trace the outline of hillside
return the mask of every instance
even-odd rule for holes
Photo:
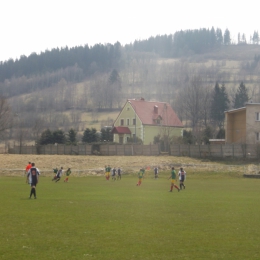
[[[248,96],[255,102],[260,102],[259,81],[260,67],[258,63],[260,54],[260,46],[256,44],[242,44],[238,45],[222,45],[199,54],[193,53],[184,55],[180,57],[164,57],[158,53],[139,51],[118,45],[120,53],[112,63],[106,65],[103,69],[95,62],[89,65],[87,71],[77,64],[51,72],[46,71],[42,74],[34,74],[13,77],[0,83],[0,92],[8,99],[14,115],[14,127],[3,140],[12,140],[17,142],[22,139],[24,144],[33,143],[43,130],[48,128],[52,130],[61,129],[66,132],[73,127],[78,133],[78,140],[81,140],[81,135],[86,128],[95,128],[99,131],[103,125],[112,125],[121,108],[128,98],[138,98],[143,97],[147,100],[156,100],[170,103],[182,121],[188,126],[192,119],[183,106],[189,86],[193,84],[194,80],[198,80],[199,84],[204,88],[200,95],[204,95],[206,89],[212,91],[217,81],[226,87],[230,101],[230,109],[239,84],[243,81],[248,89]],[[203,129],[205,122],[205,114],[203,119],[198,119],[199,128]],[[208,114],[206,120],[211,121]],[[113,48],[109,45],[106,50]]]

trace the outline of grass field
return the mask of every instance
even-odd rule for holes
[[[0,259],[122,259],[225,259],[260,259],[260,231],[259,218],[260,214],[259,185],[259,179],[248,179],[224,173],[207,173],[195,174],[187,177],[186,189],[180,192],[168,192],[171,183],[167,180],[168,172],[161,173],[159,180],[154,180],[151,174],[145,178],[141,186],[136,186],[137,179],[136,175],[124,175],[121,181],[106,181],[104,177],[91,176],[83,177],[71,177],[69,183],[60,182],[56,183],[52,182],[50,177],[42,177],[37,187],[37,199],[28,199],[30,188],[23,177],[0,177],[1,202],[0,207],[1,224],[0,229]]]

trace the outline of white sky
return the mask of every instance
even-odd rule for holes
[[[71,47],[88,44],[93,45],[97,43],[114,43],[118,41],[122,44],[133,42],[137,39],[146,39],[152,36],[167,34],[172,34],[179,30],[207,28],[221,28],[223,33],[227,27],[231,31],[231,37],[236,41],[238,32],[244,33],[248,39],[260,27],[257,0],[238,1],[224,0],[214,1],[204,0],[148,0],[72,0],[1,0],[0,19],[1,28],[0,47],[0,61],[18,58],[22,55],[28,56],[33,52],[39,53],[48,49],[67,46]]]

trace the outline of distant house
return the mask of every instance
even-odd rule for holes
[[[225,143],[238,143],[251,144],[255,144],[260,142],[260,103],[246,103],[244,107],[227,111],[225,113]]]
[[[169,104],[164,102],[146,101],[142,98],[137,100],[135,99],[128,99],[115,121],[112,131],[114,135],[114,142],[117,142],[123,144],[127,143],[129,138],[133,138],[135,141],[135,137],[140,138],[143,142],[143,144],[152,144],[154,141],[154,137],[159,135],[163,136],[167,135],[169,137],[178,137],[182,136],[183,129],[183,125],[179,118]]]

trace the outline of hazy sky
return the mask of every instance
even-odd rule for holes
[[[21,54],[27,56],[34,52],[39,53],[48,49],[67,46],[70,47],[88,44],[93,45],[97,43],[114,43],[118,41],[122,44],[130,43],[137,39],[145,39],[155,35],[172,34],[179,30],[207,28],[213,27],[222,29],[223,33],[226,28],[230,30],[232,39],[237,40],[237,33],[245,33],[247,38],[255,31],[260,31],[259,14],[259,10],[256,0],[239,1],[223,0],[216,1],[190,0],[162,0],[158,1],[130,0],[29,0],[1,0],[1,8],[0,21],[1,27],[0,50],[0,61],[8,60],[10,58],[19,58]]]

